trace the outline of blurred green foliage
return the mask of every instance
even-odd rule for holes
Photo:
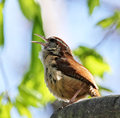
[[[97,23],[97,25],[101,26],[103,28],[108,28],[112,25],[115,25],[117,30],[118,29],[120,28],[120,11],[115,11],[113,15],[102,20]]]
[[[51,93],[49,91],[45,84],[44,79],[44,71],[42,63],[40,59],[39,58],[39,52],[41,51],[41,47],[40,45],[32,44],[31,57],[31,62],[30,67],[27,73],[24,75],[23,80],[19,86],[18,88],[19,90],[19,94],[16,98],[16,102],[15,105],[16,105],[18,110],[21,115],[27,115],[28,117],[29,118],[31,117],[31,114],[29,110],[29,106],[40,107],[43,105],[45,105],[49,102],[51,102],[55,99]],[[44,36],[44,33],[42,24],[42,20],[40,10],[40,6],[33,0],[19,0],[20,5],[22,10],[24,14],[28,19],[33,21],[33,27],[32,36],[32,40],[39,41],[43,42],[43,40],[38,37],[37,37],[34,35],[35,33]],[[20,109],[23,108],[23,110]]]
[[[74,55],[78,57],[82,63],[93,75],[98,76],[102,78],[103,78],[104,73],[110,70],[110,69],[109,65],[105,62],[103,58],[99,53],[94,50],[96,49],[91,49],[87,47],[83,46],[79,46],[78,48],[73,51]]]
[[[97,77],[104,79],[104,74],[105,72],[109,72],[110,71],[110,67],[106,62],[103,57],[104,56],[101,56],[97,51],[96,53],[95,49],[93,49],[83,46],[79,46],[78,48],[73,51],[74,55],[79,59],[83,66],[85,66],[95,77],[99,76]],[[109,88],[104,87],[98,84],[99,86],[99,91],[103,91],[112,92]]]
[[[0,46],[4,44],[4,38],[3,31],[4,33],[3,26],[3,9],[5,1],[6,0],[2,0],[0,3]]]
[[[104,91],[109,92],[113,92],[113,91],[107,88],[100,85],[98,85],[98,86],[100,92]]]
[[[98,6],[99,6],[100,2],[99,4],[99,0],[88,0],[88,4],[89,12],[90,16],[92,14],[95,7]]]
[[[13,106],[8,97],[6,93],[6,96],[3,92],[0,96],[0,118],[11,118],[10,112],[12,107]]]
[[[39,53],[41,50],[41,46],[38,44],[32,44],[31,53],[31,61],[29,70],[27,71],[22,79],[22,81],[19,85],[18,88],[19,92],[14,101],[11,102],[8,98],[6,99],[2,93],[0,96],[0,118],[10,118],[10,112],[12,107],[14,106],[18,111],[20,115],[24,115],[30,118],[32,117],[31,113],[29,109],[30,106],[36,107],[38,108],[45,105],[49,102],[51,102],[55,100],[55,98],[49,91],[45,84],[44,79],[44,71],[42,63],[40,59],[39,58]],[[109,66],[101,55],[93,49],[87,48],[89,47],[79,46],[78,48],[73,51],[74,55],[78,58],[85,67],[89,69],[94,76],[97,76],[104,79],[104,73],[110,71],[110,67]],[[20,7],[23,13],[26,18],[33,22],[33,30],[31,36],[33,41],[34,40],[39,41],[43,41],[43,40],[35,36],[34,37],[34,33],[44,36],[44,33],[42,24],[41,11],[40,6],[34,1],[36,0],[19,0]],[[112,25],[116,25],[116,28],[120,28],[120,12],[116,11],[113,15],[105,19],[104,19],[97,23],[97,25],[101,26],[103,28],[108,28]],[[2,0],[2,2],[0,2],[0,45],[3,45],[4,41],[3,28],[3,13],[4,1],[6,0]],[[100,5],[99,0],[87,0],[88,2],[89,14],[92,14],[95,7]],[[100,85],[99,84],[100,91],[104,91],[113,92],[110,90]],[[5,104],[4,100],[6,100]]]
[[[34,20],[36,16],[40,16],[40,8],[38,4],[33,0],[19,0],[19,3],[22,11],[26,18],[28,18],[30,20]]]
[[[39,53],[41,50],[41,46],[38,44],[39,45],[33,44],[32,43],[31,60],[31,64],[29,70],[25,75],[22,82],[19,86],[18,89],[19,87],[19,93],[21,93],[17,96],[16,101],[17,103],[20,98],[21,100],[21,104],[27,107],[32,106],[36,107],[40,107],[41,105],[45,105],[45,104],[54,100],[54,98],[49,91],[46,86],[44,80],[44,71],[43,66],[40,59],[39,58]],[[41,25],[39,22],[39,21],[36,17],[34,24],[33,30],[33,34],[36,33],[43,35],[44,35]],[[39,41],[43,41],[41,40],[37,37],[33,35],[33,40]],[[18,109],[19,111],[19,107],[17,107]],[[28,111],[27,109],[27,113],[29,113]],[[26,115],[25,113],[24,115]]]
[[[31,118],[32,117],[31,112],[30,113],[27,103],[29,103],[20,96],[17,96],[16,98],[16,102],[15,100],[14,105],[18,111],[18,112],[20,115],[24,115],[28,117],[29,118]],[[23,89],[24,89],[24,88],[23,87]]]

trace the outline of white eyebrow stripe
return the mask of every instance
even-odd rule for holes
[[[66,47],[68,48],[68,45],[66,44],[60,40],[53,36],[51,38],[55,39],[61,43]]]
[[[66,47],[68,46],[61,41],[62,40],[57,39],[56,40],[60,42]]]

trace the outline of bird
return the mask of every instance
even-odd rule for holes
[[[61,39],[55,36],[52,36],[48,38],[46,38],[38,34],[35,34],[35,35],[40,37],[41,38],[46,42],[42,43],[44,42],[34,41],[32,41],[32,43],[36,43],[41,45],[43,46],[42,55],[44,68],[45,80],[47,86],[51,93],[59,100],[66,102],[68,102],[68,104],[72,104],[84,98],[88,95],[89,95],[92,97],[99,97],[101,96],[98,90],[98,86],[96,84],[95,80],[93,76],[89,71],[89,70],[85,68],[82,64],[78,63],[74,58],[72,54],[72,52],[69,46]]]

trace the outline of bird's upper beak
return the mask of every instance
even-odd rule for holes
[[[38,41],[32,41],[32,43],[37,43],[43,45],[41,46],[46,46],[47,43],[40,42]],[[40,35],[36,34],[33,34],[41,38],[46,42],[48,42],[48,40],[44,37]]]

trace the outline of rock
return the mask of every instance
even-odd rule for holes
[[[116,95],[112,96],[109,96],[94,98],[89,99],[85,100],[81,100],[80,102],[76,103],[75,103],[64,108],[59,110],[59,109],[52,114],[51,118],[120,118],[120,95]]]

